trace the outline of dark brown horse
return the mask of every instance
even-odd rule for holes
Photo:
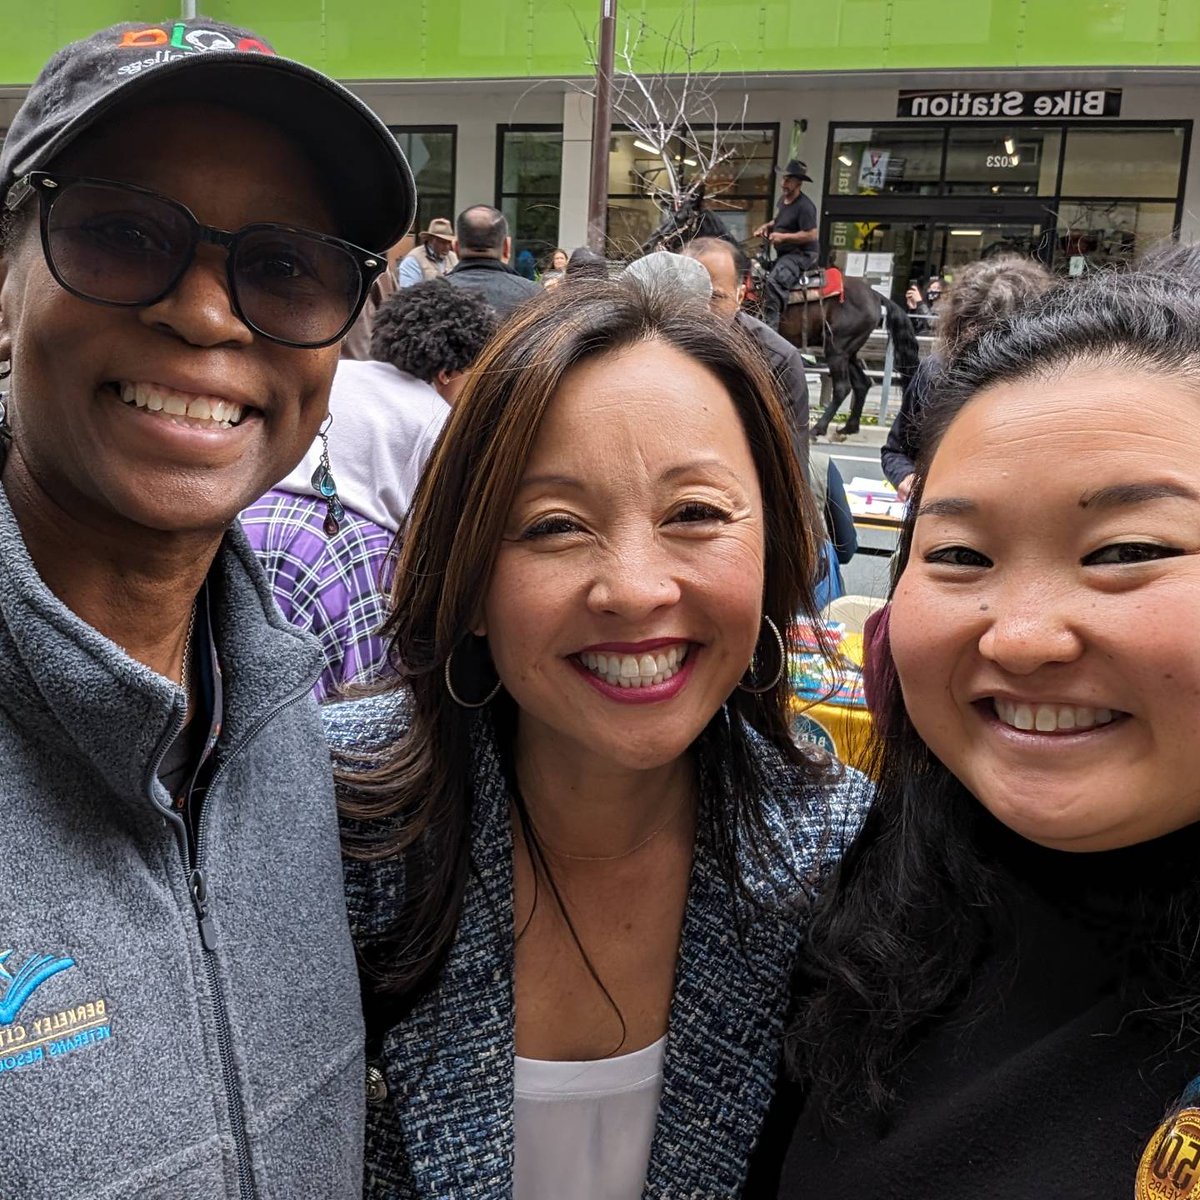
[[[780,334],[800,349],[821,349],[832,385],[831,400],[810,431],[812,437],[823,436],[849,394],[853,397],[848,417],[839,432],[840,436],[857,433],[870,381],[857,355],[884,317],[894,350],[895,379],[902,385],[918,367],[918,345],[910,319],[900,306],[878,293],[860,279],[846,277],[844,298],[817,303],[788,305],[780,321]],[[717,236],[741,247],[717,215],[705,208],[703,192],[683,199],[680,203],[662,202],[663,219],[641,248],[644,254],[656,249],[676,249],[701,236]]]
[[[799,348],[822,346],[824,362],[828,370],[832,389],[831,400],[809,432],[813,438],[823,436],[848,395],[853,394],[849,414],[837,433],[843,436],[858,432],[863,408],[871,383],[857,355],[884,317],[894,350],[894,378],[902,387],[918,366],[918,346],[911,321],[901,307],[880,294],[859,278],[844,277],[844,298],[829,298],[822,303],[788,304],[781,318],[779,333]]]

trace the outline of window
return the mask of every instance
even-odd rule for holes
[[[1068,131],[1061,190],[1067,196],[1138,197],[1176,200],[1184,143],[1184,129],[1177,127],[1072,128]]]
[[[942,127],[858,127],[840,128],[835,131],[831,156],[830,191],[835,195],[918,194],[937,194],[942,175],[944,134]]]
[[[973,125],[838,127],[833,130],[830,148],[830,196],[909,195],[1011,195],[1177,199],[1188,129],[1182,125],[1135,126],[984,124]]]
[[[753,229],[771,218],[778,131],[776,124],[721,130],[721,141],[734,153],[707,176],[706,184],[706,206],[716,213],[737,240],[748,240]],[[669,191],[670,187],[663,158],[631,131],[615,130],[610,141],[607,235],[610,257],[633,257],[662,219],[654,195],[656,190]],[[676,178],[688,182],[697,163],[679,142],[672,149],[671,157]],[[705,145],[712,147],[711,135],[701,135]]]
[[[1072,127],[1067,131],[1054,245],[1054,267],[1072,275],[1109,264],[1129,261],[1155,242],[1172,237],[1177,220],[1177,203],[1188,130],[1182,126]]]
[[[827,163],[828,188],[823,201],[822,249],[852,274],[874,275],[898,302],[909,279],[923,279],[999,253],[1032,254],[1062,274],[1079,274],[1100,265],[1130,261],[1155,241],[1172,237],[1180,216],[1192,122],[1041,122],[967,122],[917,126],[904,122],[831,127]]]
[[[426,229],[430,220],[436,217],[443,217],[453,221],[455,217],[454,203],[455,183],[456,126],[392,126],[391,131],[396,138],[411,167],[417,187],[418,206],[414,232]]]
[[[1054,251],[1054,266],[1062,272],[1077,275],[1093,268],[1130,261],[1154,243],[1172,237],[1176,220],[1176,205],[1174,201],[1162,203],[1114,199],[1096,200],[1062,201],[1059,208]]]
[[[497,176],[497,206],[506,216],[513,241],[512,266],[527,275],[530,257],[539,269],[558,244],[562,158],[562,126],[505,126],[498,129]]]
[[[1062,132],[1060,128],[987,126],[950,128],[944,176],[946,193],[952,195],[1054,195],[1056,188]]]

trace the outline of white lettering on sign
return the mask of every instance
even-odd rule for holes
[[[1020,115],[1024,100],[1024,94],[1019,91],[1010,91],[1004,94],[1003,104],[1001,110],[1002,115],[1011,116]]]
[[[900,91],[898,99],[897,116],[918,118],[983,118],[1036,116],[1061,118],[1084,117],[1115,117],[1120,115],[1122,92],[1118,89],[1067,89],[1056,91],[1034,92],[1013,89],[1006,91],[960,91],[932,92]]]

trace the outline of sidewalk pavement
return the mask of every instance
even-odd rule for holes
[[[812,441],[813,445],[824,446],[831,445],[845,448],[858,447],[876,449],[884,445],[890,426],[862,425],[859,432],[843,439],[837,436],[837,428],[846,419],[844,410],[830,426],[829,435]],[[817,414],[810,414],[810,419],[815,420]]]
[[[814,444],[824,445],[828,442],[847,447],[856,446],[874,448],[882,446],[886,439],[891,423],[899,409],[900,388],[893,391],[886,421],[883,425],[863,425],[858,433],[839,443],[828,439],[821,439]],[[819,400],[821,393],[821,376],[809,375],[810,423],[815,422],[820,414]],[[880,408],[881,392],[878,386],[873,386],[868,392],[863,409],[863,414],[877,416]],[[848,396],[835,419],[830,425],[830,434],[834,434],[839,426],[845,422],[851,402]]]

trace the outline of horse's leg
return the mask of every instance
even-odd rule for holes
[[[832,365],[835,359],[841,359],[844,381],[837,395],[843,397],[853,389],[855,398],[849,416],[838,437],[858,432],[862,409],[870,384],[856,356],[879,322],[881,307],[880,297],[859,280],[847,278],[845,302],[832,306],[826,333],[827,361]]]
[[[870,381],[856,354],[848,356],[848,364],[853,398],[849,415],[844,425],[840,428],[839,432],[843,437],[859,432],[862,411],[870,388]]]
[[[846,355],[840,351],[835,353],[826,353],[825,362],[828,370],[832,388],[831,400],[811,430],[811,436],[815,438],[826,435],[831,422],[836,415],[844,399],[851,389],[849,361]]]

